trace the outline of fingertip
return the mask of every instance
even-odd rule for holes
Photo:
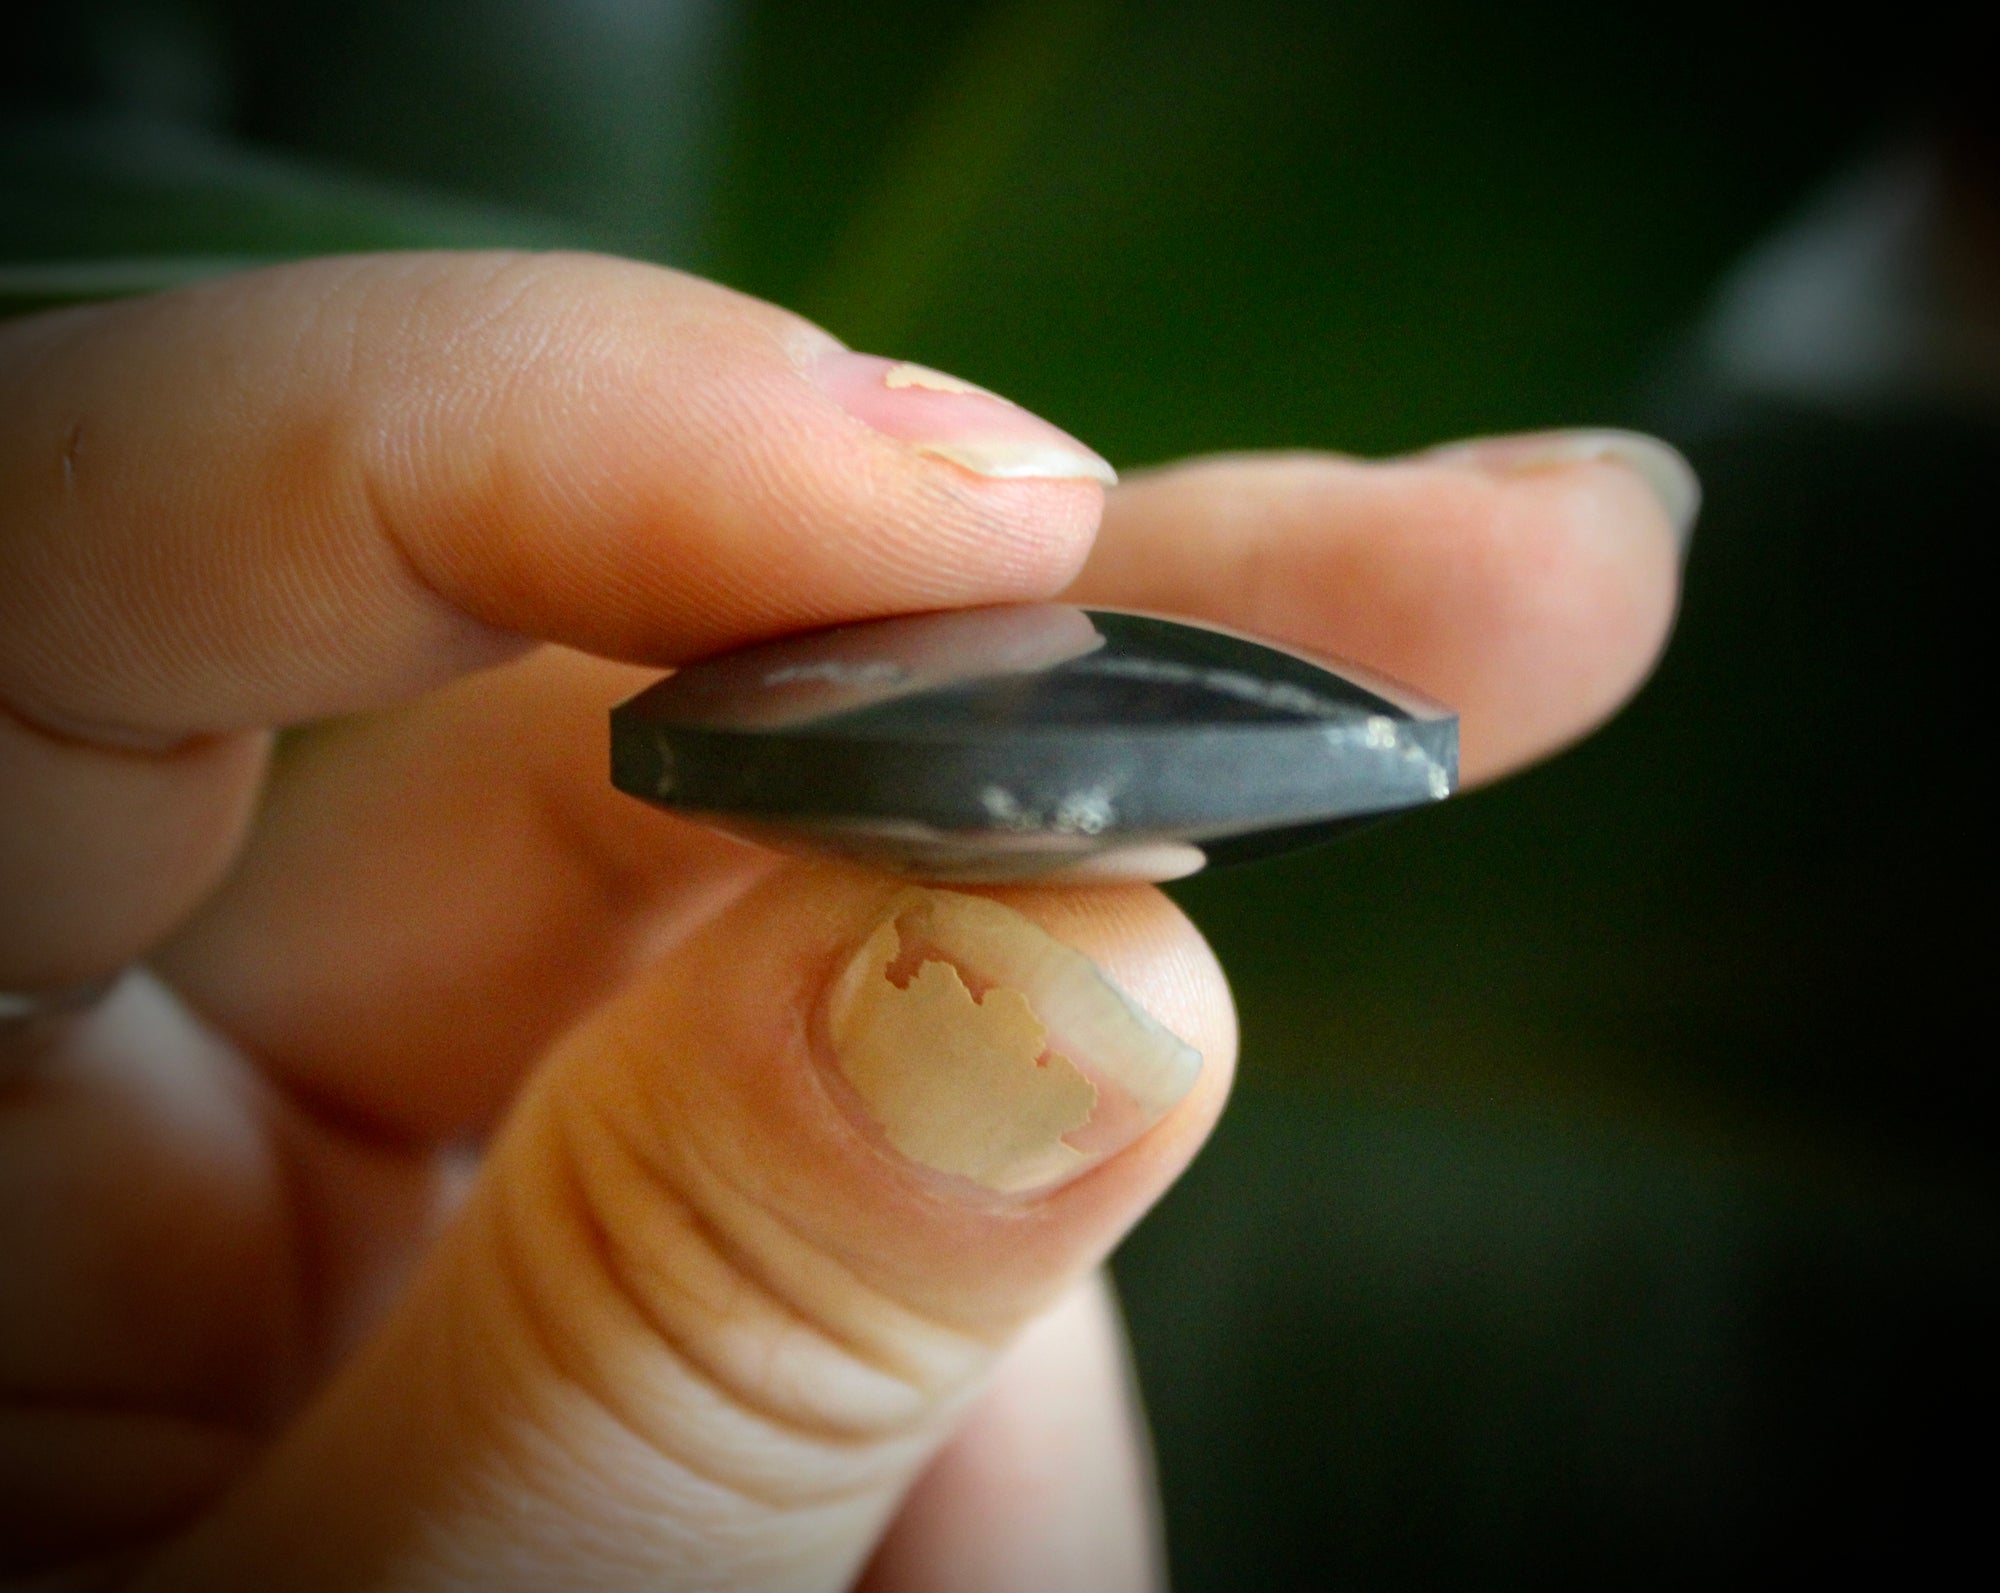
[[[1461,622],[1472,642],[1458,662],[1462,769],[1468,783],[1485,783],[1581,738],[1615,714],[1648,678],[1666,646],[1678,605],[1683,542],[1673,510],[1650,480],[1622,461],[1596,455],[1478,468],[1470,543],[1486,545],[1477,575],[1461,590]],[[1475,683],[1476,649],[1486,654],[1486,678]]]
[[[444,302],[441,333],[418,344],[439,351],[439,364],[397,378],[431,396],[425,450],[382,461],[386,511],[432,585],[492,623],[624,658],[667,664],[754,637],[877,614],[1047,597],[1067,583],[1086,556],[1103,507],[1099,481],[1075,463],[976,470],[908,424],[889,425],[822,375],[829,360],[878,366],[790,312],[667,269],[589,256],[528,257],[506,278],[474,282],[472,307]],[[1012,418],[993,434],[1050,448],[1063,434],[999,399],[982,405]],[[982,407],[980,401],[915,389],[889,399]],[[447,335],[467,323],[482,327],[470,342]],[[964,442],[962,414],[947,442]]]
[[[1459,713],[1462,778],[1473,786],[1548,754],[1594,729],[1641,685],[1667,641],[1678,599],[1680,552],[1672,506],[1636,467],[1594,445],[1580,457],[1520,456],[1507,438],[1485,464],[1476,449],[1448,449],[1379,463],[1315,454],[1225,457],[1193,462],[1142,476],[1113,494],[1095,555],[1073,594],[1078,600],[1163,610],[1230,624],[1401,679]]]
[[[601,1077],[622,1095],[637,1081],[669,1102],[676,1131],[709,1166],[754,1165],[727,1181],[754,1187],[859,1268],[956,1316],[1005,1322],[1095,1261],[1167,1187],[1205,1139],[1225,1100],[1235,1055],[1235,1015],[1214,957],[1178,909],[1151,888],[980,893],[931,891],[841,865],[795,863],[776,868],[623,999],[593,1047],[625,1059]],[[1042,1071],[1051,1054],[1064,1058],[1061,1079]],[[1077,1101],[1071,1063],[1090,1082]]]
[[[1594,427],[1480,438],[1447,444],[1415,456],[1422,460],[1463,465],[1503,480],[1576,465],[1607,464],[1630,472],[1648,489],[1682,553],[1686,553],[1704,497],[1699,477],[1686,457],[1663,439],[1630,429]]]

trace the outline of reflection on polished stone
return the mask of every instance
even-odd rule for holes
[[[1374,816],[1443,799],[1457,784],[1457,719],[1401,687],[1218,629],[1152,616],[1038,603],[886,619],[782,639],[692,664],[612,711],[613,783],[636,797],[781,849],[840,856],[939,881],[1162,879],[1313,843]]]

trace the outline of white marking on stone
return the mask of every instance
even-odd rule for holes
[[[1109,793],[1100,787],[1070,794],[1057,809],[1052,826],[1058,833],[1092,835],[1101,834],[1115,823],[1116,815]]]
[[[901,665],[887,661],[868,661],[856,663],[826,661],[817,663],[786,665],[764,675],[762,685],[769,687],[799,682],[821,682],[841,686],[875,686],[898,683],[909,678],[909,671]]]

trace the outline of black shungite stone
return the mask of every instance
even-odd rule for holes
[[[1046,876],[1161,879],[1313,843],[1369,817],[1442,799],[1456,786],[1457,719],[1398,686],[1361,681],[1267,644],[1179,620],[1045,603],[962,611],[855,624],[759,645],[690,665],[612,711],[612,778],[621,791],[782,848],[846,856],[924,878],[975,882]]]

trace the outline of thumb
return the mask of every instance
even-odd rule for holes
[[[1096,1264],[1184,1166],[1218,1114],[1234,1055],[1234,1020],[1219,970],[1192,927],[1152,889],[969,894],[914,889],[844,869],[796,864],[777,871],[567,1041],[525,1094],[459,1221],[382,1332],[216,1514],[153,1569],[159,1587],[806,1588],[846,1586],[1008,1341]]]

